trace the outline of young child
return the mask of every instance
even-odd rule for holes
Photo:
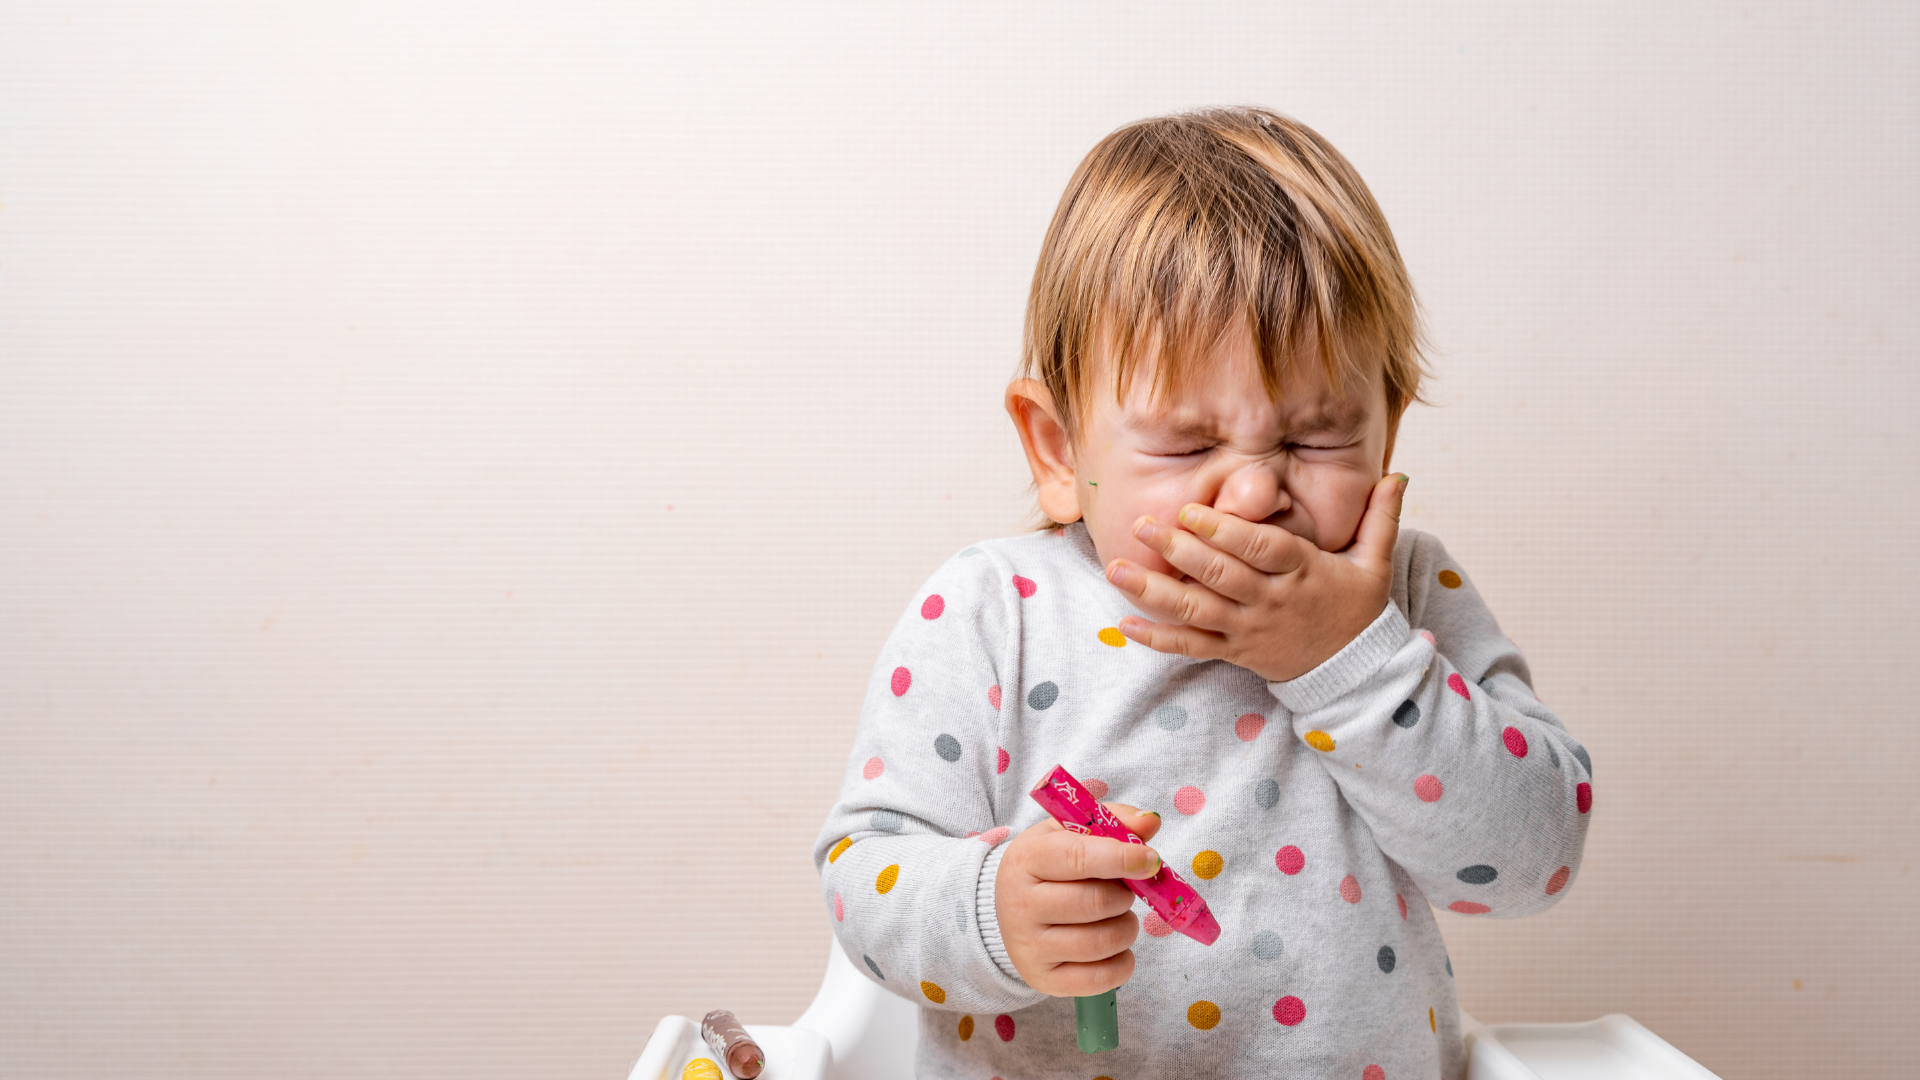
[[[1180,1077],[1460,1078],[1465,1063],[1450,961],[1429,904],[1499,919],[1531,915],[1554,905],[1577,872],[1592,798],[1590,758],[1531,692],[1528,665],[1438,540],[1397,526],[1406,476],[1386,473],[1400,416],[1420,392],[1419,324],[1411,286],[1382,213],[1349,163],[1312,130],[1272,112],[1236,107],[1140,121],[1108,135],[1078,167],[1053,217],[1035,274],[1027,315],[1024,370],[1005,395],[1047,519],[1034,534],[969,546],[939,567],[894,628],[874,669],[841,793],[813,850],[833,928],[845,952],[885,987],[920,1004],[919,1077],[1152,1080]],[[1049,819],[1027,793],[1056,764],[1065,765],[1151,846],[1072,834]],[[1200,891],[1222,930],[1211,947],[1173,933],[1117,880],[1152,876],[1162,858]],[[1089,1057],[1077,1049],[1072,997],[1119,989],[1120,1048]]]

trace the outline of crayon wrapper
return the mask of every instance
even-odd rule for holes
[[[1096,835],[1144,846],[1144,841],[1125,826],[1062,766],[1056,766],[1029,795],[1067,829],[1085,835]],[[1199,894],[1166,864],[1150,879],[1120,879],[1172,928],[1210,945],[1219,932]]]
[[[735,1076],[748,1080],[759,1075],[764,1065],[764,1054],[733,1014],[725,1010],[714,1010],[704,1018],[701,1027],[703,1037],[715,1056],[727,1064],[728,1070]]]

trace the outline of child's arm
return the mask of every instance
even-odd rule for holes
[[[1000,938],[993,905],[995,875],[1009,835],[996,819],[995,785],[1009,782],[1000,734],[1002,673],[1009,707],[1018,699],[1018,590],[1009,568],[986,550],[970,549],[945,563],[918,593],[892,631],[873,669],[839,796],[813,848],[831,926],[853,964],[888,989],[921,1005],[974,1013],[1012,1012],[1046,998],[1018,978]]]
[[[1382,850],[1408,871],[1435,905],[1466,913],[1519,918],[1555,904],[1577,872],[1592,803],[1591,758],[1532,692],[1527,664],[1444,547],[1431,536],[1408,532],[1394,568],[1406,583],[1407,611],[1390,603],[1375,622],[1335,655],[1298,679],[1269,684],[1278,699],[1293,712],[1294,732],[1316,750],[1348,801],[1367,822]]]

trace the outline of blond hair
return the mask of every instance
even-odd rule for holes
[[[1020,374],[1048,386],[1069,439],[1078,446],[1083,412],[1092,392],[1094,334],[1104,333],[1116,402],[1123,400],[1142,355],[1155,355],[1153,397],[1184,393],[1215,342],[1236,324],[1249,326],[1268,393],[1276,397],[1297,347],[1312,338],[1336,393],[1346,377],[1367,377],[1367,362],[1383,361],[1390,422],[1421,396],[1424,338],[1412,285],[1380,208],[1351,164],[1317,133],[1290,118],[1257,107],[1201,109],[1129,123],[1103,138],[1080,163],[1064,191],[1046,235],[1029,292]],[[1035,530],[1059,527],[1043,515]]]

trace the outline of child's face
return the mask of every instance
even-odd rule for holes
[[[1223,340],[1183,399],[1150,403],[1152,372],[1137,370],[1126,401],[1115,405],[1103,355],[1095,355],[1097,392],[1084,415],[1079,445],[1068,449],[1050,396],[1039,382],[1018,379],[1008,390],[1007,404],[1026,445],[1044,510],[1058,522],[1083,518],[1104,566],[1119,557],[1179,579],[1185,577],[1134,536],[1135,523],[1145,514],[1175,526],[1182,506],[1197,502],[1253,522],[1277,525],[1331,552],[1351,543],[1375,483],[1384,475],[1398,419],[1387,415],[1382,371],[1374,370],[1364,385],[1346,384],[1337,396],[1311,347],[1292,367],[1276,404],[1262,383],[1251,336],[1243,325]]]

